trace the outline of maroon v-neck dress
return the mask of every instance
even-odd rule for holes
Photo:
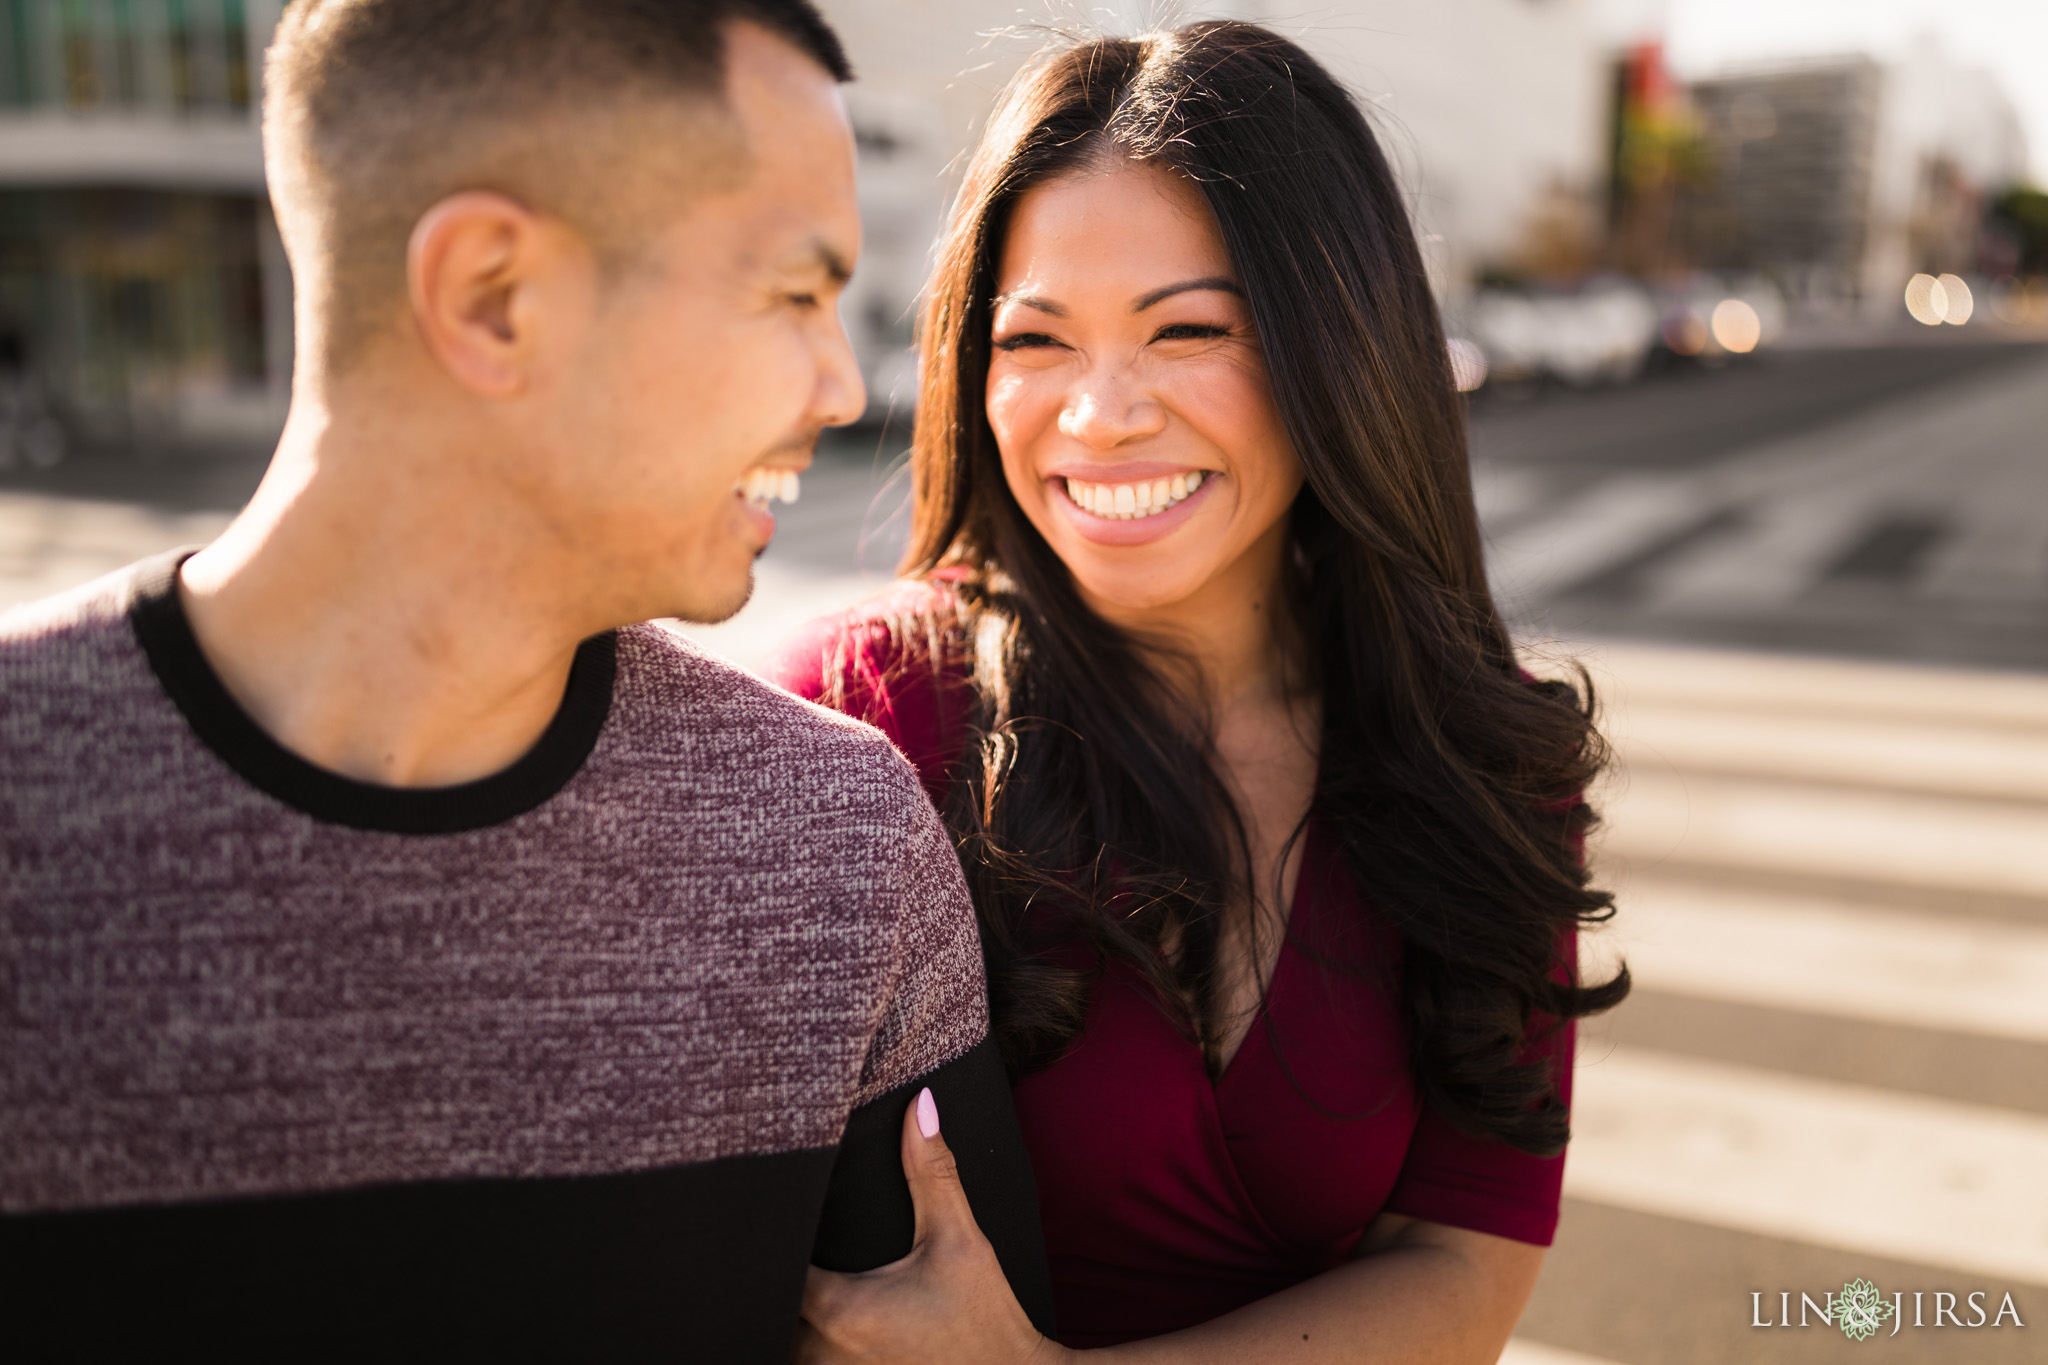
[[[1384,1211],[1548,1246],[1554,1232],[1564,1158],[1539,1158],[1457,1132],[1420,1102],[1413,1085],[1397,990],[1400,940],[1360,895],[1329,832],[1311,818],[1285,944],[1268,990],[1267,1006],[1220,1077],[1211,1082],[1200,1049],[1179,1034],[1136,971],[1114,965],[1095,990],[1083,1035],[1058,1062],[1021,1080],[1014,1098],[1035,1168],[1062,1340],[1073,1347],[1106,1345],[1192,1326],[1289,1287],[1346,1261],[1367,1223]],[[941,679],[895,659],[883,618],[930,609],[938,589],[916,585],[806,628],[779,650],[768,676],[801,696],[820,697],[830,674],[845,684],[847,709],[891,735],[938,798],[964,739],[965,679]],[[1568,1102],[1573,1031],[1566,1025],[1538,1046],[1553,1057]]]

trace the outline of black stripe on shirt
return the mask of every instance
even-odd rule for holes
[[[840,1147],[737,1157],[675,1168],[595,1176],[431,1181],[325,1193],[0,1217],[0,1284],[6,1287],[5,1341],[10,1362],[136,1359],[195,1352],[212,1361],[788,1361],[808,1261],[856,1271],[884,1264],[908,1252],[911,1223],[899,1147],[903,1107],[929,1083],[971,1202],[1027,1312],[1050,1335],[1050,1284],[1038,1228],[1035,1191],[997,1051],[990,1042],[853,1113]]]
[[[445,787],[404,788],[359,781],[314,765],[276,742],[235,700],[204,655],[184,609],[178,585],[178,569],[193,550],[182,548],[137,565],[129,611],[131,625],[156,677],[200,740],[243,779],[272,797],[316,819],[353,828],[411,834],[453,834],[498,825],[546,803],[574,777],[596,745],[610,713],[616,669],[616,636],[609,631],[584,641],[576,650],[560,707],[533,747],[507,768],[477,780]]]

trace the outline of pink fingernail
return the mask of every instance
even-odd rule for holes
[[[924,1138],[929,1139],[935,1138],[940,1133],[940,1122],[937,1108],[930,1089],[926,1088],[921,1091],[917,1100],[917,1120],[919,1129]]]

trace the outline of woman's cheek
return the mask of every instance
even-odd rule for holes
[[[1015,373],[1005,374],[992,372],[987,386],[986,408],[991,427],[1005,451],[1020,450],[1029,443],[1031,434],[1026,428],[1033,397],[1030,376]]]
[[[1176,404],[1184,419],[1214,447],[1228,453],[1231,470],[1243,491],[1239,494],[1289,503],[1303,478],[1300,463],[1284,430],[1263,367],[1235,360],[1191,370],[1176,395]]]
[[[1236,452],[1245,449],[1248,440],[1265,435],[1272,407],[1260,375],[1248,373],[1245,364],[1219,359],[1210,363],[1190,366],[1175,379],[1173,403],[1186,420],[1222,448]]]
[[[1034,454],[1048,424],[1047,412],[1056,413],[1056,402],[1049,406],[1043,385],[1034,385],[1029,374],[992,375],[987,387],[986,414],[997,442],[1005,477],[1014,495],[1034,521],[1038,520],[1041,481],[1034,465]]]

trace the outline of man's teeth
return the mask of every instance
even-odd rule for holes
[[[1168,510],[1198,489],[1206,476],[1202,470],[1169,478],[1131,484],[1091,484],[1070,478],[1065,481],[1066,490],[1072,502],[1095,515],[1112,519],[1142,519]]]
[[[745,500],[764,506],[771,500],[794,504],[799,498],[799,476],[796,470],[755,467],[747,471],[734,485],[734,492]]]

